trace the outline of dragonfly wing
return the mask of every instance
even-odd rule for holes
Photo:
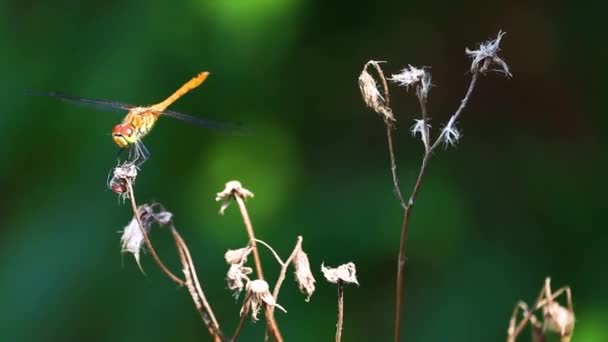
[[[119,102],[97,99],[91,99],[68,95],[60,92],[41,92],[28,90],[26,93],[29,95],[38,96],[42,96],[53,97],[58,98],[64,101],[91,106],[103,110],[109,110],[107,109],[118,111],[121,113],[123,113],[136,106]]]
[[[234,133],[242,133],[243,128],[241,123],[217,121],[205,119],[174,111],[168,110],[159,112],[160,115],[170,117],[184,121],[195,125],[220,131],[226,131]]]

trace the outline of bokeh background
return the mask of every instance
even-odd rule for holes
[[[257,196],[247,203],[258,235],[286,256],[300,234],[319,283],[310,304],[304,302],[289,274],[279,301],[290,313],[276,315],[287,341],[332,341],[336,318],[335,289],[321,278],[319,266],[355,261],[361,286],[346,289],[344,341],[390,340],[392,335],[395,268],[401,213],[392,191],[382,120],[363,105],[356,80],[363,64],[369,59],[386,60],[385,71],[392,74],[409,64],[430,66],[435,86],[429,95],[433,130],[441,127],[458,105],[470,78],[464,49],[495,36],[499,29],[507,31],[501,51],[515,75],[510,81],[494,73],[482,79],[459,125],[464,136],[457,148],[438,151],[433,158],[411,220],[405,281],[404,341],[504,341],[510,312],[518,298],[532,302],[547,275],[556,286],[568,284],[573,288],[577,321],[574,341],[608,341],[608,296],[605,159],[607,118],[604,101],[607,81],[604,12],[600,2],[583,1],[571,3],[513,1],[505,2],[379,1],[233,0],[162,2],[136,1],[2,1],[0,25],[2,108],[0,118],[0,341],[203,341],[209,339],[185,289],[176,288],[146,255],[143,259],[144,277],[129,255],[121,255],[118,232],[131,220],[131,210],[106,188],[106,178],[118,152],[108,133],[121,116],[52,99],[24,96],[25,89],[57,90],[76,95],[146,104],[161,100],[200,70],[212,71],[207,82],[175,104],[174,109],[202,117],[245,123],[252,133],[245,136],[217,133],[164,118],[145,141],[152,154],[136,182],[138,202],[161,201],[175,216],[177,226],[189,244],[204,287],[223,329],[230,335],[237,323],[240,305],[225,288],[223,252],[248,242],[236,207],[220,218],[214,196],[228,180],[238,179]],[[411,190],[421,159],[421,144],[407,132],[418,112],[417,101],[402,88],[391,88],[398,125],[396,143],[400,177],[405,192]],[[161,257],[179,273],[175,251],[168,233],[157,229],[151,236]],[[246,324],[241,340],[261,340],[264,324]],[[267,252],[262,251],[267,274],[273,280],[278,271]]]

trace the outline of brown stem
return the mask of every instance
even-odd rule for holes
[[[394,341],[399,342],[401,339],[401,316],[403,299],[404,267],[406,259],[406,248],[407,236],[411,213],[423,180],[428,164],[430,158],[434,149],[440,144],[446,133],[444,129],[429,149],[425,145],[425,151],[421,166],[412,192],[405,206],[403,201],[400,197],[400,202],[404,210],[403,222],[401,232],[397,268],[396,285]],[[478,74],[474,72],[464,98],[462,99],[459,107],[449,120],[453,121],[457,120],[468,103],[478,78]],[[393,161],[395,159],[392,147],[390,129],[387,129],[387,135],[389,138],[389,151],[393,172],[394,184],[398,192],[398,183],[396,174],[394,170]],[[427,117],[426,99],[418,91],[418,96],[421,108],[423,120]]]
[[[171,227],[171,232],[174,238],[186,280],[186,285],[195,304],[195,306],[206,326],[216,342],[220,342],[224,340],[223,336],[216,318],[205,296],[197,276],[190,252],[185,242],[172,224]]]
[[[253,227],[244,201],[238,193],[234,193],[234,197],[239,207],[250,242],[254,258],[254,262],[257,274],[259,279],[264,279],[263,275],[262,266],[258,251]],[[265,312],[267,323],[267,329],[276,341],[280,342],[284,341],[275,319],[273,312],[270,308],[266,307]]]
[[[387,139],[391,166],[391,171],[395,193],[404,211],[408,207],[404,199],[400,189],[399,181],[397,173],[397,168],[392,138],[393,127],[387,122],[385,122],[386,126]]]
[[[338,281],[338,305],[337,303],[338,311],[338,315],[336,327],[336,335],[335,340],[336,342],[340,342],[342,337],[343,323],[343,285],[342,281]]]
[[[451,121],[455,121],[459,118],[467,104],[476,85],[478,77],[478,73],[474,73],[472,77],[468,88],[464,98],[461,100],[461,104],[457,110],[450,119]],[[431,152],[442,142],[446,132],[444,129],[437,138],[429,150],[429,154]]]
[[[289,266],[295,257],[296,253],[301,249],[302,240],[303,240],[301,236],[298,237],[296,244],[292,252],[286,261],[284,262],[281,261],[279,256],[276,253],[270,246],[266,244],[267,246],[275,256],[277,260],[281,265],[281,270],[273,291],[273,296],[276,302],[278,302],[278,297],[281,286],[285,279],[287,270]],[[263,341],[268,341],[268,335],[266,335]],[[257,241],[265,244],[263,241],[259,240]],[[270,309],[274,312],[274,306]]]
[[[261,261],[257,247],[256,240],[253,227],[245,204],[243,199],[237,194],[235,194],[235,198],[239,207],[249,239],[249,243],[252,249],[256,271],[259,279],[264,279]]]
[[[430,154],[425,154],[415,185],[407,205],[404,211],[404,215],[400,239],[400,241],[397,268],[396,291],[395,331],[395,340],[396,342],[400,341],[401,335],[401,316],[403,297],[403,274],[406,257],[406,246],[407,236],[411,213],[415,201],[423,180],[430,156]]]
[[[240,315],[240,319],[236,329],[230,341],[232,342],[236,342],[239,335],[241,331],[244,324],[245,320],[247,316],[246,312],[244,312]],[[245,298],[245,302],[247,299],[248,298]]]
[[[273,296],[276,302],[278,301],[278,297],[281,286],[285,279],[287,270],[289,266],[293,260],[296,254],[301,248],[302,243],[303,239],[301,236],[298,236],[296,244],[291,254],[288,258],[283,264],[278,278],[273,291]]]
[[[185,281],[175,275],[166,267],[157,254],[150,240],[142,222],[139,213],[138,207],[136,203],[134,192],[131,180],[127,178],[126,180],[128,193],[130,200],[133,212],[136,219],[141,232],[144,238],[145,244],[151,255],[159,267],[168,277],[181,286],[185,286]]]

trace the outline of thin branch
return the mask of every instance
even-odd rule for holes
[[[142,222],[139,213],[138,207],[136,203],[134,192],[131,180],[128,178],[126,178],[127,189],[131,204],[134,215],[138,223],[141,232],[144,238],[145,244],[151,255],[159,267],[168,277],[181,286],[185,286],[185,281],[175,275],[166,267],[157,254],[150,240]]]
[[[461,104],[457,110],[450,119],[450,121],[455,122],[460,116],[462,112],[466,106],[476,85],[479,74],[477,73],[473,73],[469,86],[464,98],[461,100]],[[429,153],[433,151],[443,140],[447,130],[442,130],[442,131],[433,144],[428,152]]]
[[[216,342],[220,342],[224,340],[223,335],[221,331],[217,320],[205,296],[197,276],[195,268],[188,248],[185,242],[172,224],[170,228],[175,241],[182,265],[184,274],[186,278],[186,285],[195,304],[195,306],[206,326]]]
[[[256,240],[253,227],[245,204],[243,199],[237,194],[235,194],[235,198],[239,207],[249,239],[250,243],[253,253],[255,266],[257,275],[259,279],[264,279],[262,267],[259,254],[256,243]]]
[[[240,316],[239,322],[235,331],[230,341],[232,342],[236,342],[244,324],[247,314],[246,312],[243,312]],[[247,298],[245,298],[245,301],[249,299]]]
[[[301,251],[301,245],[303,240],[301,236],[298,236],[296,244],[291,254],[282,266],[281,270],[273,291],[273,296],[276,302],[278,301],[278,297],[281,286],[285,279],[287,269],[291,263],[299,249]]]
[[[428,113],[426,105],[426,97],[424,97],[422,91],[421,86],[417,86],[417,96],[419,100],[421,109],[421,114],[423,122],[423,126],[421,131],[422,139],[425,149],[425,153],[428,153],[430,149],[429,143],[430,141],[429,132],[427,129],[427,123]]]
[[[256,243],[256,240],[253,227],[244,201],[239,194],[235,192],[234,197],[239,207],[250,242],[254,257],[254,262],[257,274],[259,279],[263,279],[263,274],[262,267]],[[265,311],[267,322],[267,328],[270,333],[277,342],[282,342],[283,339],[271,309],[267,307]]]
[[[400,189],[399,181],[397,173],[397,168],[395,156],[394,152],[393,141],[392,136],[393,128],[390,123],[385,121],[388,146],[389,151],[389,155],[391,166],[391,171],[394,188],[395,193],[399,201],[399,202],[403,209],[407,209],[407,205],[404,199]]]
[[[338,315],[336,327],[336,334],[335,341],[337,342],[341,342],[343,326],[343,302],[344,290],[342,281],[338,281],[338,301],[337,305],[338,311]]]
[[[292,252],[288,258],[284,263],[281,263],[281,268],[279,276],[273,290],[273,296],[276,302],[278,301],[278,297],[281,286],[285,279],[286,273],[289,266],[292,262],[295,257],[296,253],[301,249],[302,240],[303,240],[301,236],[298,237],[296,244]],[[266,334],[264,340],[264,341],[268,341],[268,334]],[[270,310],[274,312],[274,306]],[[258,240],[258,242],[263,243],[263,241]],[[277,257],[279,259],[277,254],[276,258]]]
[[[256,242],[261,244],[271,251],[271,252],[279,264],[282,266],[285,264],[280,257],[272,247],[268,244],[262,240],[256,238],[255,240]]]

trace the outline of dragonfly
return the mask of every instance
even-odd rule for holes
[[[149,157],[149,153],[141,141],[154,127],[159,117],[164,116],[174,118],[198,126],[219,130],[233,130],[238,129],[239,124],[226,122],[213,121],[166,109],[185,94],[202,84],[209,75],[207,71],[199,73],[183,85],[163,101],[152,105],[144,106],[137,106],[125,103],[106,100],[88,98],[73,96],[58,92],[28,92],[32,95],[54,97],[65,101],[93,106],[102,109],[112,109],[127,113],[122,122],[114,126],[112,130],[112,138],[115,144],[121,148],[121,152],[129,148],[130,159],[135,163],[141,164]]]

